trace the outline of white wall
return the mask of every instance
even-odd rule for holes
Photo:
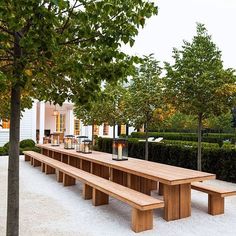
[[[27,139],[33,139],[35,142],[36,140],[36,131],[35,126],[36,122],[36,118],[35,111],[36,113],[36,108],[35,103],[32,108],[33,109],[26,109],[20,122],[20,140]],[[9,141],[9,130],[5,129],[2,129],[0,126],[0,146],[2,146],[7,142]]]

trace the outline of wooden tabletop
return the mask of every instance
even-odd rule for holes
[[[126,161],[118,161],[112,160],[112,154],[101,152],[94,151],[90,154],[79,153],[74,150],[64,149],[63,145],[59,146],[51,146],[51,144],[36,144],[37,147],[45,149],[75,157],[82,159],[87,160],[91,162],[96,163],[123,171],[129,173],[140,176],[160,182],[166,184],[171,185],[175,185],[194,182],[206,180],[215,179],[216,178],[215,174],[188,169],[169,165],[153,162],[132,158],[130,158]]]

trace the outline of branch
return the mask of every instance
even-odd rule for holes
[[[8,33],[10,35],[14,36],[14,33],[5,28],[6,27],[0,26],[0,29],[4,32]]]
[[[14,66],[13,65],[11,62],[10,64],[6,64],[6,65],[0,67],[0,70],[2,70],[6,67],[10,66]]]
[[[79,38],[79,37],[69,41],[62,43],[59,44],[61,45],[74,44],[84,42],[91,40],[100,35],[101,34],[98,34],[96,35],[86,39],[83,39]]]
[[[68,16],[66,21],[63,27],[62,28],[61,33],[62,35],[67,26],[69,22],[71,15],[73,11],[76,6],[77,2],[77,0],[76,0],[73,6],[68,13]]]
[[[8,57],[2,57],[4,56],[0,57],[0,60],[3,61],[13,61],[13,59]]]

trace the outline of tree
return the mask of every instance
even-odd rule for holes
[[[113,138],[115,138],[115,125],[125,123],[126,119],[124,115],[124,109],[126,109],[122,105],[126,92],[126,90],[122,82],[118,81],[117,83],[107,83],[100,93],[95,98],[90,100],[87,104],[82,105],[78,102],[76,103],[74,113],[75,111],[76,116],[83,120],[84,123],[92,125],[97,124],[97,125],[101,124],[105,122],[112,126],[113,126]]]
[[[235,77],[233,69],[224,69],[220,51],[212,41],[211,36],[208,35],[204,25],[197,23],[197,35],[193,37],[192,43],[186,41],[182,42],[184,43],[181,50],[174,49],[173,54],[174,64],[165,63],[165,68],[167,72],[166,79],[167,94],[176,107],[185,114],[196,115],[198,119],[198,170],[201,170],[201,138],[202,120],[211,114],[218,115],[227,110],[232,102],[232,97],[235,92]]]
[[[161,77],[160,79],[161,69],[159,66],[157,61],[153,58],[153,55],[145,56],[137,69],[136,76],[135,74],[130,82],[130,85],[128,89],[128,94],[125,107],[127,112],[127,116],[132,124],[136,127],[140,127],[144,124],[146,134],[145,149],[145,159],[148,160],[148,132],[149,126],[153,119],[154,113],[157,108],[163,108],[162,93],[163,85]]]
[[[115,1],[105,0],[93,0],[89,1],[81,0],[47,0],[43,1],[31,0],[12,0],[8,1],[0,0],[0,81],[5,86],[7,91],[5,99],[10,100],[10,138],[8,184],[7,229],[7,235],[18,235],[19,223],[19,148],[20,114],[23,104],[21,99],[23,93],[27,93],[29,97],[61,104],[67,99],[79,97],[81,102],[85,103],[88,97],[93,96],[95,90],[99,90],[99,81],[103,80],[114,81],[129,69],[133,64],[132,58],[128,58],[120,49],[120,43],[133,43],[139,27],[144,25],[146,19],[157,13],[157,9],[152,2],[136,0],[119,0]]]

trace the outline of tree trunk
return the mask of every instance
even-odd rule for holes
[[[202,170],[201,163],[201,143],[202,127],[202,113],[199,113],[198,116],[198,147],[197,162],[197,168],[200,172]]]
[[[148,160],[148,125],[149,124],[145,123],[145,160]]]
[[[6,236],[19,236],[19,149],[20,127],[20,115],[21,87],[19,81],[20,81],[23,69],[23,65],[20,59],[22,56],[22,50],[20,46],[20,37],[18,32],[14,32],[14,70],[13,75],[16,82],[12,82],[11,89],[10,119],[10,128],[9,151],[8,174],[8,185],[7,208],[7,223]]]
[[[8,188],[7,209],[7,236],[17,236],[19,232],[19,147],[20,125],[20,95],[21,91],[19,85],[13,85],[11,92],[11,103],[10,126],[10,140],[9,153],[8,176]]]
[[[116,123],[114,121],[113,126],[113,141],[115,138],[115,129]]]
[[[94,133],[94,125],[95,125],[93,121],[92,126],[92,146],[96,145],[95,144]]]

